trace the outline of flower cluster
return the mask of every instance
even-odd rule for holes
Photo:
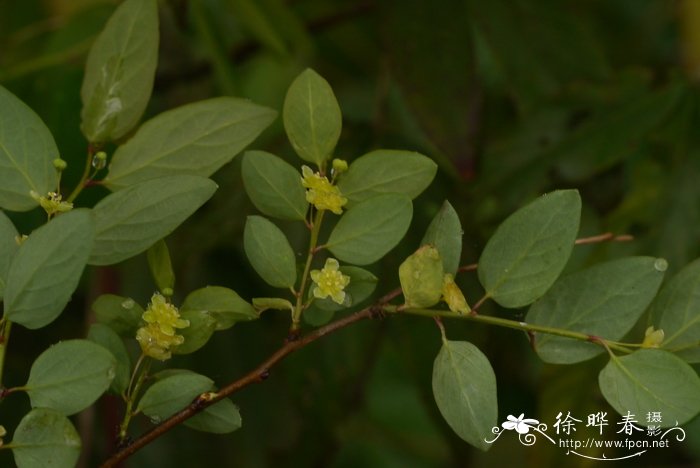
[[[343,304],[346,294],[344,290],[346,286],[350,283],[350,277],[339,271],[339,264],[337,260],[333,258],[328,258],[325,263],[324,267],[320,270],[312,270],[310,273],[311,278],[316,285],[313,290],[314,297],[322,299],[330,296],[333,301],[339,304]]]
[[[325,176],[321,176],[318,172],[313,172],[313,170],[307,166],[302,166],[302,184],[307,189],[306,194],[306,200],[313,205],[319,210],[329,210],[338,215],[342,214],[342,208],[347,202],[347,198],[343,197],[338,187],[332,184]]]
[[[189,321],[181,318],[177,308],[166,301],[165,297],[156,292],[152,297],[151,301],[142,317],[146,325],[138,329],[136,338],[139,343],[144,354],[162,361],[166,360],[170,358],[172,348],[184,343],[184,337],[176,334],[176,329],[181,329],[189,326]]]
[[[62,196],[55,192],[50,192],[45,196],[40,196],[35,191],[31,191],[30,194],[40,205],[50,217],[55,214],[70,211],[73,207],[73,203],[62,201]]]

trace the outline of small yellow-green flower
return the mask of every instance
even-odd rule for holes
[[[334,159],[332,162],[332,167],[335,174],[340,174],[347,171],[348,169],[348,164],[345,160],[339,159]]]
[[[346,286],[350,283],[350,277],[339,271],[339,264],[337,260],[333,258],[328,258],[325,263],[324,267],[320,270],[312,270],[310,273],[311,278],[316,285],[313,290],[314,297],[322,299],[330,296],[333,301],[339,304],[343,304],[346,294],[344,290]]]
[[[55,214],[70,211],[73,207],[73,203],[62,201],[62,196],[55,192],[50,192],[45,196],[40,196],[35,192],[31,190],[30,194],[50,216]]]
[[[314,172],[307,166],[302,166],[302,184],[307,189],[306,194],[306,201],[314,205],[319,210],[329,210],[336,214],[342,214],[342,208],[347,202],[347,198],[343,197],[338,187],[331,184],[326,177]]]
[[[162,361],[166,360],[170,358],[172,348],[181,344],[184,342],[184,337],[176,334],[176,329],[181,329],[189,326],[189,321],[181,318],[177,308],[166,301],[165,297],[158,293],[152,296],[151,302],[142,317],[146,325],[138,329],[136,338],[139,343],[144,354]]]
[[[646,329],[645,333],[645,337],[642,344],[642,348],[658,348],[664,340],[664,331],[661,329],[655,330],[653,326],[651,326]]]
[[[455,282],[453,276],[450,274],[445,274],[443,279],[442,294],[443,299],[447,304],[450,310],[462,314],[466,314],[470,312],[470,308],[462,292]]]

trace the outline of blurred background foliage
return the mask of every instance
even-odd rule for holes
[[[599,261],[633,253],[666,257],[673,273],[700,254],[700,92],[700,0],[648,0],[462,0],[164,0],[160,2],[161,48],[150,116],[185,103],[220,95],[242,96],[280,111],[287,86],[302,69],[312,66],[333,85],[343,110],[344,128],[336,155],[350,160],[376,148],[411,149],[427,154],[440,165],[437,180],[415,203],[415,218],[406,240],[373,270],[380,278],[379,294],[397,286],[397,265],[416,248],[428,223],[446,198],[455,206],[464,227],[463,265],[474,262],[499,221],[537,195],[556,188],[579,188],[585,203],[582,236],[608,231],[635,235],[632,243],[577,247],[568,271]],[[178,428],[135,456],[127,466],[348,467],[396,467],[499,466],[512,460],[528,466],[588,466],[592,462],[569,456],[542,440],[527,449],[509,434],[484,454],[456,437],[437,412],[430,386],[433,360],[440,344],[438,331],[430,321],[406,317],[361,323],[300,351],[275,369],[266,383],[249,387],[234,396],[244,418],[243,430],[221,437]],[[100,0],[0,0],[0,82],[30,105],[50,127],[69,167],[63,181],[71,189],[80,178],[87,146],[79,131],[80,89],[86,52],[117,2]],[[473,341],[492,361],[499,384],[499,420],[522,413],[552,425],[559,410],[580,418],[598,410],[609,411],[609,438],[614,438],[618,419],[599,394],[596,377],[604,358],[569,367],[542,364],[530,350],[527,339],[516,332],[471,324],[448,323],[448,337]],[[176,298],[206,284],[228,285],[247,298],[276,294],[248,266],[241,244],[244,216],[256,213],[242,188],[239,157],[214,177],[221,187],[210,203],[167,239],[178,274]],[[6,371],[8,383],[23,383],[32,360],[55,340],[83,336],[91,319],[90,304],[99,293],[116,292],[145,303],[154,289],[143,255],[114,268],[89,268],[67,312],[50,327],[31,333],[17,326]],[[288,316],[270,314],[217,335],[199,353],[174,358],[171,365],[192,368],[223,384],[244,374],[280,345],[287,332]],[[77,418],[86,444],[83,466],[93,466],[114,448],[112,440],[122,409],[117,398],[106,398]],[[633,462],[638,466],[696,466],[700,461],[700,423],[687,426],[688,439],[668,449],[651,450]],[[298,165],[279,120],[251,147],[271,151]],[[11,428],[27,404],[12,398],[0,408],[1,422]],[[474,275],[467,273],[457,279],[473,302],[482,295]],[[292,224],[282,226],[300,253],[306,242],[304,227]],[[40,222],[39,211],[12,216],[24,233]],[[524,318],[525,311],[504,311],[490,303],[482,313]],[[90,206],[102,195],[92,188],[77,203]],[[628,338],[641,342],[646,318]],[[581,426],[575,437],[582,439],[589,434]]]

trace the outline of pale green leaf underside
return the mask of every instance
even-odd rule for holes
[[[283,111],[283,120],[285,129],[293,148],[302,159],[320,165],[331,156],[341,133],[342,125],[342,118],[340,109],[332,89],[326,80],[311,69],[307,69],[298,76],[290,86],[285,99]]]
[[[54,409],[66,415],[74,414],[89,406],[108,389],[115,375],[116,362],[114,356],[102,346],[87,340],[69,340],[55,344],[42,353],[32,365],[28,381],[25,386],[33,407],[44,407]]]
[[[648,412],[659,412],[663,415],[661,423],[652,423],[666,427],[685,424],[700,411],[700,379],[695,371],[680,358],[666,351],[655,349],[643,349],[628,355],[612,359],[599,374],[599,384],[603,396],[618,413],[625,415],[628,411],[637,416],[639,424],[647,424],[645,417]]]
[[[602,337],[611,340],[619,340],[631,329],[654,297],[663,279],[664,271],[657,269],[657,259],[650,257],[629,257],[593,266],[562,278],[539,300],[530,309],[526,318],[530,324],[564,329]],[[544,334],[536,334],[536,351],[545,362],[567,364],[583,361],[603,352],[603,348],[592,343]]]
[[[282,288],[293,287],[296,280],[296,261],[294,253],[287,239],[282,231],[270,221],[260,216],[248,216],[244,231],[244,250],[255,271],[271,286]]]
[[[675,353],[688,362],[695,363],[700,362],[700,259],[692,262],[684,268],[663,287],[651,307],[651,314],[655,327],[664,331],[665,337],[662,347]]]
[[[257,137],[276,118],[276,112],[243,99],[228,97],[220,97],[185,105],[162,113],[143,124],[132,138],[117,149],[113,156],[105,182],[110,189],[119,189],[154,178],[178,175],[192,175],[208,177],[231,160]]]
[[[488,450],[491,446],[483,440],[491,434],[491,428],[497,425],[496,378],[489,361],[477,347],[467,342],[447,341],[443,345],[434,363],[432,381],[433,392],[438,408],[448,424],[460,437],[472,445],[482,450]]]
[[[212,389],[213,381],[205,376],[190,372],[186,372],[167,376],[153,384],[146,390],[138,405],[138,409],[148,416],[157,420],[162,420],[182,409],[194,400],[194,398],[203,393]]]
[[[17,243],[15,239],[18,233],[10,219],[0,210],[0,300],[2,300],[9,270],[10,264],[18,248]]]
[[[30,195],[30,190],[43,195],[55,189],[56,176],[52,161],[59,156],[55,141],[49,130],[37,115],[25,104],[6,89],[0,85],[0,208],[13,211],[25,211],[37,206],[37,202]]]
[[[421,242],[421,245],[429,244],[435,246],[438,250],[440,254],[445,272],[455,275],[458,269],[461,256],[462,246],[462,239],[463,233],[459,217],[450,203],[446,200],[441,208],[431,222]]]
[[[35,408],[24,416],[15,430],[12,441],[12,449],[16,465],[20,468],[43,468],[49,466],[53,468],[73,468],[76,464],[80,455],[81,445],[80,437],[69,419],[62,414],[54,410],[46,408]]]
[[[103,347],[112,354],[116,361],[115,372],[115,376],[110,386],[111,389],[115,394],[120,395],[125,392],[129,383],[131,374],[131,359],[128,353],[123,340],[119,336],[119,335],[108,326],[100,323],[95,323],[90,326],[87,338],[91,341]]]
[[[157,62],[158,46],[159,42],[157,0],[125,0],[115,11],[93,44],[88,55],[85,75],[81,90],[81,96],[83,104],[81,129],[89,142],[104,142],[119,139],[136,126],[146,107],[151,95]]]
[[[504,221],[489,240],[478,262],[478,276],[488,295],[503,307],[516,308],[530,304],[543,295],[554,282],[564,268],[573,248],[579,226],[581,207],[581,202],[578,192],[574,190],[562,190],[544,195],[528,205],[518,210]]]
[[[357,265],[367,265],[375,262],[381,258],[399,243],[406,233],[411,222],[413,211],[412,202],[408,196],[400,194],[384,194],[366,200],[358,204],[350,210],[344,213],[331,233],[326,246],[337,258],[345,262]]]
[[[396,150],[375,150],[355,160],[350,166],[347,172],[341,176],[338,185],[343,195],[349,199],[348,207],[352,207],[354,204],[380,194],[389,193],[402,193],[407,195],[412,199],[416,197],[429,186],[436,174],[437,166],[430,158],[415,152]]]
[[[191,215],[212,196],[217,187],[213,181],[202,177],[180,175],[160,178],[134,185],[109,195],[100,201],[94,208],[94,214],[96,225],[96,234],[95,243],[88,262],[94,265],[105,265],[117,263],[143,252],[160,239],[168,235]]]
[[[31,329],[40,328],[52,322],[62,312],[78,284],[82,272],[85,266],[94,237],[94,222],[88,210],[78,209],[58,216],[32,233],[17,252],[10,266],[5,292],[5,316],[10,320]]]
[[[206,408],[200,413],[185,421],[185,425],[193,429],[201,431],[219,434],[223,434],[232,432],[238,429],[242,426],[242,420],[238,408],[230,399],[226,398]]]
[[[300,172],[280,158],[264,151],[249,151],[244,154],[242,165],[242,176],[245,189],[256,208],[266,215],[281,219],[304,220],[308,209],[308,203],[305,197],[305,191],[302,185]]]
[[[244,300],[234,291],[228,288],[217,286],[208,286],[191,292],[185,299],[181,307],[181,311],[200,311],[204,312],[213,318],[216,324],[216,330],[224,330],[230,328],[236,323],[242,321],[250,321],[258,318],[258,314],[251,304]]]

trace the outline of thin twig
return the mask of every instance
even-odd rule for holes
[[[596,243],[608,241],[615,242],[626,242],[634,240],[633,236],[625,234],[623,235],[615,235],[611,232],[607,232],[599,235],[582,238],[580,238],[575,241],[575,245],[580,245]]]

